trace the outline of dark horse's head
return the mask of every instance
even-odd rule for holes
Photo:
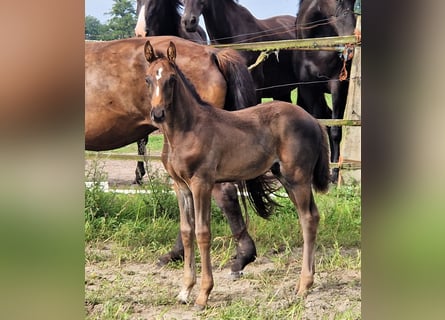
[[[149,99],[151,102],[152,109],[150,115],[152,122],[159,123],[165,121],[167,109],[173,104],[174,94],[174,90],[176,83],[175,61],[176,55],[176,48],[173,42],[171,42],[167,50],[167,58],[161,56],[157,57],[149,41],[147,41],[144,48],[145,56],[149,64],[147,71],[146,82],[149,89]]]
[[[355,27],[356,18],[354,12],[354,6],[355,0],[300,0],[297,22],[300,28],[297,28],[297,33],[302,32],[305,38],[306,37],[341,36],[353,34]]]
[[[355,0],[324,0],[331,3],[328,7],[330,12],[328,14],[331,24],[335,28],[336,34],[340,36],[353,34],[355,28],[356,22],[356,18],[354,12],[354,6]],[[335,7],[334,7],[332,3],[335,3]]]
[[[137,0],[136,14],[137,16],[137,23],[135,29],[135,35],[144,37],[147,36],[172,35],[177,35],[181,22],[181,16],[178,10],[181,8],[182,4],[180,0]]]
[[[202,13],[208,6],[208,0],[184,0],[184,12],[182,18],[182,22],[185,28],[189,32],[194,32],[197,30],[199,23],[199,18]]]

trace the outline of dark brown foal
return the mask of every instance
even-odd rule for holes
[[[184,250],[184,269],[183,286],[177,298],[182,302],[188,302],[190,293],[196,282],[196,271],[194,245],[195,237],[200,252],[202,272],[200,290],[194,304],[200,309],[205,307],[214,284],[213,279],[210,252],[211,241],[210,218],[210,206],[212,190],[215,183],[247,180],[256,178],[270,170],[284,187],[297,210],[303,233],[303,259],[297,294],[304,295],[313,284],[315,271],[315,241],[319,218],[318,210],[313,197],[312,188],[319,191],[327,191],[329,182],[329,159],[327,139],[325,130],[316,119],[300,107],[281,101],[275,101],[236,111],[230,112],[212,107],[201,100],[183,74],[175,64],[176,46],[171,42],[165,54],[155,51],[148,40],[145,46],[146,58],[149,63],[146,80],[149,90],[149,98],[152,106],[151,119],[160,128],[164,135],[163,164],[173,180],[180,210],[180,227]]]

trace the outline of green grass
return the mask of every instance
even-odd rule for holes
[[[163,144],[163,135],[159,133],[153,133],[149,135],[149,141],[147,145],[147,150],[150,151],[159,152],[162,150]],[[124,147],[113,150],[113,152],[120,153],[130,153],[137,154],[137,145],[135,142]]]
[[[298,89],[295,89],[291,91],[291,100],[293,104],[297,104],[296,103],[298,96]],[[325,99],[329,107],[332,109],[332,98],[331,94],[325,93]],[[263,98],[262,101],[262,103],[268,102],[274,100],[271,98]]]
[[[121,246],[140,253],[142,247],[146,255],[130,254],[143,260],[150,251],[153,257],[169,251],[179,229],[179,211],[176,198],[167,182],[167,176],[152,177],[145,187],[151,193],[127,195],[101,192],[99,185],[85,191],[85,238],[88,243],[110,240]],[[344,186],[340,188],[332,185],[330,191],[326,194],[315,194],[315,198],[320,214],[320,221],[317,238],[317,243],[325,248],[348,248],[352,247],[359,248],[361,241],[361,215],[360,186]],[[277,197],[276,201],[280,204],[268,221],[256,215],[253,210],[249,208],[249,232],[256,243],[258,254],[263,255],[272,250],[279,252],[291,252],[293,248],[301,246],[302,238],[298,221],[298,216],[292,203],[287,197]],[[218,257],[222,266],[229,261],[235,245],[231,235],[230,229],[224,217],[216,205],[212,201],[212,232],[214,240],[212,250],[214,255]]]

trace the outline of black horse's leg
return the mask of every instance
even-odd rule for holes
[[[231,267],[232,275],[236,277],[240,276],[241,272],[247,264],[254,261],[256,257],[256,248],[254,242],[248,233],[246,225],[242,215],[241,209],[238,200],[237,189],[232,183],[224,183],[220,184],[216,184],[212,192],[214,198],[217,205],[223,212],[227,218],[233,235],[237,244],[236,251],[236,257]],[[175,244],[170,252],[160,257],[159,260],[158,265],[162,266],[172,261],[182,260],[183,258],[184,250],[180,235],[179,233]]]
[[[182,261],[184,256],[184,249],[183,245],[180,231],[179,231],[175,244],[171,251],[164,255],[159,258],[158,264],[159,266],[163,266],[169,263],[170,262],[178,261]]]
[[[333,108],[332,117],[334,119],[343,119],[346,103],[348,91],[348,87],[349,83],[346,81],[340,82],[334,82],[331,88]],[[331,126],[331,133],[332,144],[331,153],[331,162],[335,163],[339,163],[340,151],[340,144],[342,137],[342,126]],[[335,167],[332,171],[331,182],[338,182],[339,169]]]
[[[216,184],[212,192],[215,202],[225,215],[227,217],[230,228],[236,242],[236,257],[231,267],[232,275],[236,277],[240,276],[242,271],[246,265],[252,262],[256,259],[256,248],[254,242],[248,233],[247,229],[238,200],[237,189],[235,185],[231,183],[222,183],[220,184]]]
[[[136,184],[142,185],[142,179],[146,172],[145,169],[145,162],[143,161],[138,161],[137,166],[135,172],[135,179],[133,183],[138,183]],[[146,154],[146,146],[148,142],[148,136],[145,138],[141,139],[137,141],[138,151],[138,155],[142,155],[145,156]]]

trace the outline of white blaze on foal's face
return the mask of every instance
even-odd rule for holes
[[[156,71],[156,75],[155,77],[157,82],[156,83],[156,88],[155,93],[157,97],[159,96],[160,92],[159,85],[158,83],[162,76],[163,68],[161,67]]]

